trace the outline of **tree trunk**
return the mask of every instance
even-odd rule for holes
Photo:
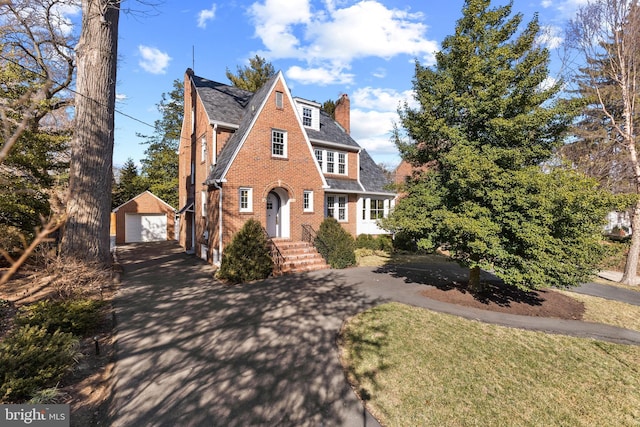
[[[640,200],[639,200],[633,210],[631,219],[632,231],[631,243],[626,260],[625,268],[621,283],[628,285],[637,285],[636,279],[637,273],[637,268],[640,255]]]
[[[472,292],[483,292],[484,288],[480,281],[480,271],[481,273],[480,267],[475,267],[470,268],[468,289]]]
[[[67,205],[67,218],[62,243],[62,253],[67,256],[74,256],[89,262],[110,264],[110,251],[109,230],[112,176],[112,160],[114,140],[114,125],[117,49],[120,0],[82,0],[82,30],[76,50],[77,60],[77,83],[76,88],[74,133],[71,143],[69,194]]]

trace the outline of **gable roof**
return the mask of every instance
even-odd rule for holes
[[[272,90],[277,80],[281,78],[286,89],[282,72],[278,72],[267,81],[260,89],[253,93],[234,87],[193,75],[191,79],[202,102],[211,123],[221,123],[238,127],[223,147],[217,158],[217,162],[204,183],[210,185],[224,178],[226,173],[253,124],[256,117]],[[315,144],[342,148],[346,150],[360,152],[360,170],[358,179],[326,178],[320,174],[331,190],[351,192],[365,192],[395,194],[384,187],[389,183],[386,176],[369,155],[327,112],[320,110],[319,118],[320,122],[319,130],[302,127],[309,141]],[[287,88],[288,98],[293,101]]]
[[[276,80],[280,77],[280,72],[273,76],[256,92],[252,96],[247,103],[240,121],[238,129],[227,142],[222,149],[219,155],[215,166],[205,182],[207,184],[211,184],[215,181],[220,180],[228,169],[232,161],[240,147],[258,111],[268,96]]]
[[[147,194],[158,200],[160,202],[165,205],[171,210],[175,211],[176,209],[174,208],[166,202],[148,190],[146,190],[115,208],[111,212],[116,212],[122,207],[128,204],[133,202],[137,199]]]

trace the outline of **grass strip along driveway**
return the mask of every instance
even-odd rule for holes
[[[340,338],[342,357],[351,381],[373,415],[385,426],[508,425],[598,425],[637,426],[640,422],[640,346],[619,345],[590,339],[576,338],[508,328],[465,319],[396,303],[388,303],[365,311],[352,318],[343,328]]]

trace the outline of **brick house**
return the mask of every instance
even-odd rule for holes
[[[191,69],[186,69],[184,86],[184,116],[179,154],[179,242],[184,248],[215,264],[219,263],[225,246],[248,219],[253,218],[261,222],[268,235],[280,246],[285,242],[298,242],[304,240],[306,230],[316,230],[325,217],[334,216],[351,235],[386,233],[377,226],[377,219],[387,215],[392,205],[395,194],[386,188],[388,183],[382,171],[368,154],[350,136],[350,103],[346,94],[337,101],[334,121],[316,102],[292,97],[281,71],[268,80],[261,89],[254,93],[196,76]]]

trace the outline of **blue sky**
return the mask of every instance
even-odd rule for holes
[[[430,65],[443,39],[454,32],[455,25],[461,14],[463,0],[436,1],[382,0],[232,0],[228,2],[213,2],[209,0],[167,1],[152,8],[131,0],[125,0],[124,6],[135,10],[121,13],[120,22],[119,57],[117,91],[118,99],[116,119],[114,165],[119,167],[130,157],[138,164],[146,147],[136,133],[151,134],[154,129],[142,123],[151,124],[160,117],[156,107],[163,93],[171,91],[174,79],[182,80],[186,69],[193,66],[197,75],[228,84],[225,72],[227,68],[235,72],[237,67],[246,65],[249,58],[257,54],[264,57],[283,73],[293,95],[322,103],[329,99],[336,100],[344,92],[351,98],[351,135],[380,163],[394,166],[400,161],[390,137],[399,101],[410,100],[415,59]],[[524,14],[526,23],[537,11],[546,32],[545,43],[554,49],[562,40],[562,27],[584,0],[515,0],[514,10]]]

